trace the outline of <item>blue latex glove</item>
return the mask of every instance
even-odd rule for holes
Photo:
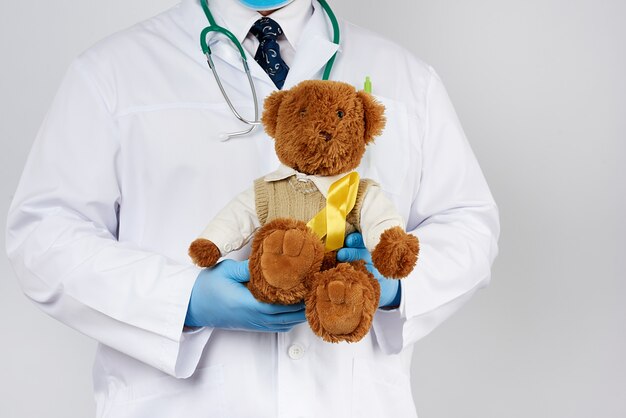
[[[263,303],[256,300],[244,284],[249,281],[248,261],[241,262],[227,259],[222,261],[210,268],[203,269],[196,280],[192,292],[184,325],[191,326],[205,326],[226,329],[268,332],[286,332],[296,325],[305,321],[304,303],[289,305],[278,305]]]
[[[381,275],[372,263],[371,254],[365,247],[363,239],[361,234],[357,232],[347,236],[344,243],[345,247],[341,249],[337,252],[337,260],[341,262],[349,262],[363,259],[366,263],[366,267],[374,276],[378,281],[380,285],[381,291],[379,303],[379,307],[383,308],[388,307],[399,307],[401,298],[401,289],[399,280],[393,279],[388,279]]]

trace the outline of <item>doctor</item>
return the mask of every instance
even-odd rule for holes
[[[261,42],[250,30],[264,13],[282,27],[277,42],[287,71],[282,88],[286,89],[305,79],[320,78],[329,59],[337,53],[331,77],[361,87],[366,76],[372,77],[374,95],[386,106],[387,129],[369,149],[358,172],[379,182],[421,242],[420,260],[412,276],[399,283],[380,278],[386,295],[375,317],[372,331],[357,344],[328,344],[314,336],[304,321],[302,306],[276,306],[257,303],[245,290],[247,247],[242,248],[211,271],[192,266],[186,252],[189,244],[213,215],[255,179],[278,168],[272,142],[259,127],[247,135],[223,140],[223,134],[247,128],[232,115],[208,67],[197,39],[208,22],[199,0],[185,0],[173,9],[105,39],[78,57],[71,65],[34,144],[8,216],[7,251],[26,295],[47,313],[99,342],[93,373],[98,417],[416,417],[409,381],[412,345],[460,308],[476,290],[488,284],[499,232],[497,209],[441,81],[433,69],[398,46],[348,22],[340,21],[341,44],[334,45],[332,25],[317,0],[209,0],[209,6],[218,24],[229,29],[244,46],[260,101],[278,87],[275,80],[253,59]],[[250,90],[236,50],[221,36],[208,41],[221,79],[236,109],[248,119],[255,115]],[[358,239],[350,240],[340,256],[368,258]]]

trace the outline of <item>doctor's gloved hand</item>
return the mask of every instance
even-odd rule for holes
[[[367,269],[379,281],[381,293],[380,292],[379,308],[384,308],[397,307],[400,305],[401,293],[400,281],[395,279],[388,279],[381,275],[372,263],[371,254],[365,247],[363,239],[361,234],[357,232],[349,235],[345,238],[344,248],[338,250],[336,259],[340,262],[349,262],[359,260],[364,260]]]
[[[203,269],[197,278],[192,290],[185,322],[186,326],[207,326],[216,328],[268,332],[286,332],[296,325],[305,321],[304,303],[289,305],[276,305],[259,302],[253,296],[244,284],[249,281],[248,261],[242,262],[226,259],[212,267]]]

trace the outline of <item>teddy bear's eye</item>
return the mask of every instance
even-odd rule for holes
[[[345,114],[343,110],[338,110],[337,113],[337,115],[340,119],[344,117]]]

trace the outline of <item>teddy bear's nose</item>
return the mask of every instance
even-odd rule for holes
[[[326,141],[330,141],[332,139],[332,135],[329,133],[325,131],[321,131],[320,134],[321,136],[325,138]]]

